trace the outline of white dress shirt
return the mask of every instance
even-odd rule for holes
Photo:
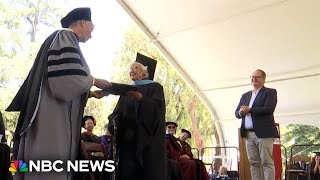
[[[253,129],[253,125],[251,113],[248,113],[245,117],[245,123],[244,125],[245,129]],[[249,104],[249,108],[251,108],[255,99],[259,92],[261,88],[257,90],[255,91],[256,90],[252,90],[252,93],[251,98]]]

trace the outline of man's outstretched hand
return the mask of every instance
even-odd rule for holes
[[[94,82],[94,86],[98,87],[96,88],[104,89],[108,87],[111,87],[111,83],[108,81],[104,79],[95,78]]]

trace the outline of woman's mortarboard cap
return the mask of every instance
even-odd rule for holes
[[[74,22],[78,20],[82,20],[91,21],[91,9],[87,7],[84,7],[80,8],[76,8],[71,11],[64,17],[60,20],[61,24],[63,28],[67,28]]]
[[[185,129],[181,129],[182,134],[183,133],[187,133],[189,136],[189,138],[191,138],[191,134],[190,131],[189,131]]]
[[[178,127],[178,124],[174,122],[169,121],[171,122],[166,122],[166,126],[170,125],[171,124],[175,126],[176,127]]]
[[[136,62],[138,62],[144,65],[145,66],[147,66],[148,73],[149,75],[148,79],[153,80],[156,68],[157,62],[157,61],[149,57],[143,55],[139,53],[137,53],[136,60]]]

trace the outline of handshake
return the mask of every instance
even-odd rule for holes
[[[142,94],[138,92],[136,91],[138,91],[140,87],[139,86],[123,84],[110,82],[106,80],[102,79],[95,78],[93,85],[101,89],[99,90],[91,91],[89,97],[94,97],[98,99],[100,99],[105,96],[107,96],[110,94],[116,95],[127,96],[133,99],[135,99],[139,101],[142,99]]]
[[[105,91],[102,90],[108,88],[112,86],[112,85],[113,84],[108,81],[103,79],[95,78],[94,78],[93,82],[93,86],[95,86],[101,90],[90,91],[89,96],[90,97],[94,97],[98,99],[100,99],[105,96],[107,96],[110,94]]]

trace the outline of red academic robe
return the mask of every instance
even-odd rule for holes
[[[185,153],[186,151],[183,147],[183,146],[179,140],[173,136],[169,135],[167,135],[166,140],[167,156],[168,158],[176,160],[181,166],[184,179],[185,180],[209,180],[209,177],[203,164],[200,160],[194,159],[193,160],[192,158],[191,147],[189,153]],[[186,154],[192,159],[181,158],[181,156]]]
[[[195,159],[194,160],[193,155],[191,151],[191,147],[188,143],[184,142],[182,142],[182,146],[184,154],[188,155],[191,158],[195,161],[196,161],[198,169],[199,167],[200,169],[199,177],[200,175],[199,179],[204,180],[208,180],[211,178],[208,175],[206,168],[204,164],[201,160],[197,159]]]
[[[190,158],[193,158],[193,155],[191,151],[191,147],[188,143],[184,142],[182,142],[182,146],[184,154],[188,155]]]

